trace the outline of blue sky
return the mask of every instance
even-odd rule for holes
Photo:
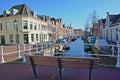
[[[58,18],[62,18],[63,19],[63,23],[65,23],[67,25],[72,24],[73,28],[80,28],[84,29],[84,24],[85,26],[88,16],[89,18],[88,14],[90,14],[94,11],[92,10],[96,10],[97,13],[96,13],[99,19],[104,18],[106,17],[106,13],[109,12],[111,14],[119,14],[120,12],[120,0],[0,0],[0,14],[2,14],[2,11],[5,10],[9,9],[10,8],[15,5],[22,4],[27,4],[31,9],[36,11],[38,14],[42,15],[46,15],[52,17]]]

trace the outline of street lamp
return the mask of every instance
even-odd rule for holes
[[[17,52],[18,52],[18,48],[19,40],[18,27],[18,21],[16,19],[12,22],[14,22],[14,28],[16,31],[17,32],[16,37],[17,48]]]

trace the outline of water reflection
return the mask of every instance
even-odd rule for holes
[[[87,54],[92,54],[90,52],[86,53],[85,51],[84,53],[84,43],[81,39],[77,39],[77,40],[69,44],[70,48],[71,49],[63,53],[63,56],[66,57],[93,57],[89,55],[85,55]]]

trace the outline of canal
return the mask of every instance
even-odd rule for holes
[[[86,54],[92,54],[89,52],[85,52],[84,49],[84,42],[80,39],[82,38],[78,38],[78,39],[73,42],[72,42],[69,44],[70,48],[70,50],[66,51],[63,55],[63,56],[68,57],[93,57],[91,56]]]

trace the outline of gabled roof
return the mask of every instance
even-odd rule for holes
[[[101,19],[103,24],[105,24],[106,20],[107,19]]]
[[[111,24],[114,24],[120,22],[120,14],[116,15],[109,15],[109,17]]]
[[[22,4],[20,5],[16,5],[11,8],[11,9],[15,9],[20,10],[15,14],[18,15],[27,15],[32,16],[32,11],[26,4]]]

